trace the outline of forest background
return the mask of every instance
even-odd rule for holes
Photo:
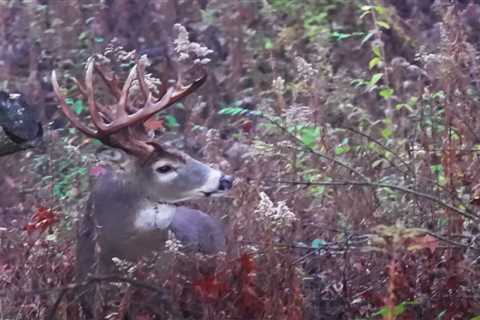
[[[70,128],[58,110],[50,82],[51,70],[57,70],[72,93],[76,87],[67,76],[83,77],[86,58],[110,49],[120,57],[134,50],[152,60],[148,71],[164,80],[173,79],[182,71],[174,44],[179,37],[178,23],[187,29],[190,41],[206,45],[211,51],[203,62],[209,81],[194,95],[159,116],[159,130],[175,138],[188,154],[217,165],[237,178],[234,189],[227,198],[191,204],[223,220],[228,234],[228,249],[207,272],[203,267],[209,258],[168,249],[161,261],[126,265],[122,279],[93,279],[95,283],[115,291],[104,304],[106,319],[119,319],[133,307],[141,319],[480,319],[479,215],[480,195],[480,88],[479,84],[480,6],[476,1],[418,0],[349,1],[329,0],[216,0],[112,1],[1,0],[0,5],[0,89],[22,92],[44,123],[48,144],[0,159],[0,319],[82,319],[75,295],[80,285],[75,278],[75,230],[85,206],[95,174],[94,150],[99,145]],[[79,116],[87,115],[86,102],[75,94],[68,102]],[[168,293],[159,304],[157,289]],[[119,64],[120,72],[130,66]]]

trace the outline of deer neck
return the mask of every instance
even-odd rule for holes
[[[175,214],[176,208],[175,206],[171,204],[155,202],[148,199],[143,199],[138,208],[134,222],[135,228],[140,231],[145,231],[164,230],[168,228],[172,222]]]
[[[128,221],[133,221],[133,228],[139,232],[143,232],[165,230],[169,227],[174,217],[176,206],[172,204],[156,201],[146,196],[142,185],[138,183],[137,179],[131,177],[136,176],[129,172],[107,168],[104,174],[101,175],[97,181],[96,188],[96,200],[99,213],[110,211],[112,206],[116,206],[115,210],[118,212],[124,212],[128,215],[133,215],[133,219]],[[104,203],[108,203],[108,208],[103,208]]]

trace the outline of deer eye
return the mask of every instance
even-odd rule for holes
[[[165,165],[161,166],[155,169],[157,173],[165,174],[174,170],[174,168],[170,165]]]

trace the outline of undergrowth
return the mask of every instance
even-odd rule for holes
[[[104,318],[117,320],[130,313],[141,319],[476,319],[480,318],[478,252],[479,159],[478,88],[478,44],[475,33],[480,7],[474,3],[442,1],[323,1],[267,0],[263,1],[178,1],[175,6],[120,2],[99,8],[78,3],[66,13],[81,22],[73,25],[59,13],[47,11],[52,5],[20,4],[1,5],[12,17],[15,9],[28,17],[26,25],[37,32],[45,26],[34,21],[52,20],[49,31],[65,25],[71,28],[61,31],[66,40],[60,43],[46,31],[44,44],[27,37],[45,64],[29,65],[30,75],[49,75],[48,63],[70,74],[83,74],[81,64],[88,52],[100,53],[113,38],[126,48],[149,54],[151,73],[164,82],[178,73],[189,74],[199,63],[209,71],[210,80],[198,96],[183,102],[159,117],[161,131],[174,134],[189,153],[221,167],[236,177],[235,187],[228,198],[192,204],[224,220],[228,239],[227,252],[211,256],[185,253],[172,242],[164,254],[135,263],[117,260],[120,272],[114,276],[94,275],[84,284],[75,279],[74,229],[88,199],[95,143],[67,130],[44,151],[39,151],[17,158],[4,158],[20,177],[29,198],[27,210],[0,229],[0,318],[35,318],[82,319],[76,298],[86,286],[101,286]],[[183,33],[183,40],[206,44],[206,59],[191,59],[188,45],[161,51],[165,43],[174,43],[172,36],[159,30]],[[134,27],[114,18],[118,15],[129,18],[148,17],[151,25],[140,23]],[[83,100],[68,101],[79,115],[87,114]],[[14,86],[19,76],[14,73],[3,75],[5,86]],[[37,93],[48,106],[49,85]],[[183,53],[189,65],[180,65],[175,57]],[[59,120],[46,107],[45,120]],[[49,52],[46,44],[55,44],[56,52]],[[22,67],[10,59],[11,70]],[[179,21],[188,29],[172,26]]]

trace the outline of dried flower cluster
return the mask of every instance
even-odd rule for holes
[[[192,59],[194,64],[199,64],[203,65],[207,64],[211,61],[207,56],[214,52],[205,46],[201,44],[194,42],[190,42],[188,32],[185,27],[180,24],[175,24],[174,29],[178,34],[177,38],[174,41],[175,47],[175,51],[178,55],[178,59],[183,62]]]
[[[169,238],[165,243],[165,247],[167,251],[173,254],[177,255],[182,253],[181,250],[183,249],[183,245],[179,240],[175,238],[175,235],[171,232],[169,232]]]
[[[145,73],[145,77],[144,78],[147,85],[152,92],[152,93],[157,95],[159,94],[159,90],[158,89],[161,85],[162,84],[161,80],[157,78],[150,73]],[[135,96],[140,90],[140,86],[138,80],[139,79],[137,79],[132,82],[132,85],[130,89],[130,93]],[[150,61],[148,59],[146,55],[142,55],[139,59],[146,65],[144,66],[148,66],[150,65]]]
[[[285,201],[279,201],[276,203],[273,202],[266,193],[260,191],[260,200],[255,210],[256,220],[260,222],[268,224],[274,232],[278,232],[283,229],[291,227],[296,220],[297,222],[297,217],[286,204]]]
[[[285,112],[284,111],[284,116],[287,122],[287,123],[307,125],[311,125],[314,111],[311,107],[303,105],[294,104],[294,105],[289,106]]]
[[[98,58],[106,63],[119,62],[128,65],[134,64],[136,57],[137,59],[137,54],[136,50],[127,51],[123,46],[119,44],[118,38],[113,38],[104,49],[103,55],[98,55]]]
[[[275,93],[280,95],[284,93],[285,89],[285,80],[281,77],[279,76],[272,81],[272,89],[273,89]]]
[[[117,40],[114,38],[107,46],[102,54],[96,55],[97,61],[103,64],[113,65],[120,62],[120,66],[129,67],[133,66],[137,61],[140,61],[147,67],[152,64],[146,55],[138,56],[136,50],[126,51],[123,46],[119,45]],[[159,88],[162,84],[161,80],[157,78],[150,73],[145,73],[145,82],[153,94],[159,95]],[[137,78],[131,84],[129,99],[135,99],[139,93],[140,87]]]
[[[318,71],[314,69],[312,64],[307,62],[304,58],[296,56],[294,60],[295,66],[298,74],[297,75],[298,78],[306,81],[311,80],[317,75]]]
[[[133,263],[129,261],[123,259],[117,258],[119,257],[115,257],[111,259],[113,260],[112,261],[118,269],[130,275],[133,275],[137,269],[137,266]]]

